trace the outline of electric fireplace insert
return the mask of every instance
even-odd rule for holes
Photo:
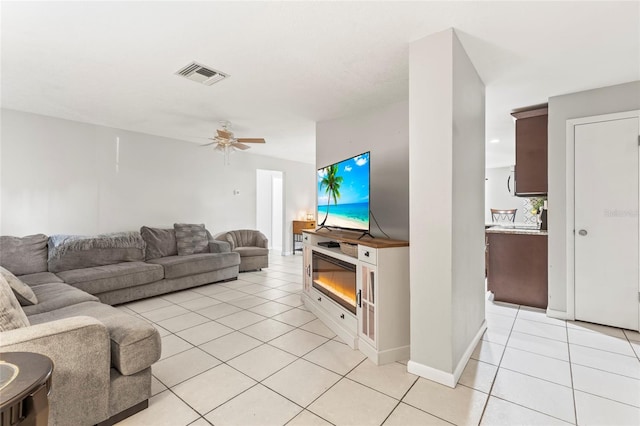
[[[330,298],[334,301],[353,314],[356,315],[356,266],[352,264],[312,250],[313,287]]]

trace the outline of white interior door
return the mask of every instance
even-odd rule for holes
[[[639,190],[640,186],[638,137],[639,131],[639,118],[622,119],[575,125],[575,318],[579,320],[638,330],[639,322]]]

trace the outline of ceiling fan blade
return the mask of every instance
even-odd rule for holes
[[[243,143],[235,142],[231,144],[233,147],[241,150],[245,150],[251,148]]]
[[[215,141],[208,143],[199,145],[201,146],[201,147],[213,145],[213,144],[217,144],[218,142],[216,141]]]
[[[243,143],[266,143],[265,139],[263,138],[237,138],[237,141]]]
[[[221,129],[217,129],[218,136],[225,139],[233,139],[233,133],[229,131]]]

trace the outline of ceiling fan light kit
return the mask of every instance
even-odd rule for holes
[[[217,130],[217,134],[215,137],[211,138],[212,142],[200,146],[207,146],[214,145],[214,149],[223,153],[225,165],[229,165],[230,163],[229,158],[231,153],[237,150],[246,150],[250,148],[246,143],[265,143],[264,138],[236,138],[231,130],[231,122],[224,120],[219,122],[222,128]]]

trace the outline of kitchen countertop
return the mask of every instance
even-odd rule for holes
[[[529,224],[519,224],[487,224],[486,233],[518,234],[529,235],[548,235],[548,231],[538,229],[537,226]]]

